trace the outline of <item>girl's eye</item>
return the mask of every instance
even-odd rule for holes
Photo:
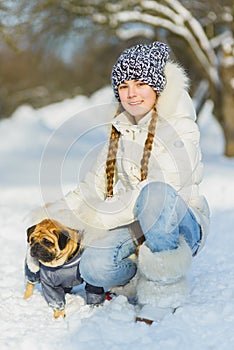
[[[123,89],[127,88],[127,85],[121,85],[120,84],[119,89]]]
[[[145,86],[147,84],[143,82],[140,82],[136,85],[141,86]]]

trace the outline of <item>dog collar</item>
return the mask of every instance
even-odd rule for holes
[[[77,247],[75,251],[69,256],[66,262],[66,263],[70,261],[75,257],[76,257],[76,256],[80,251],[80,245],[77,245]]]

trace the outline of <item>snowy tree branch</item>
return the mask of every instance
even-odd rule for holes
[[[191,32],[186,26],[182,26],[178,25],[171,21],[171,20],[143,13],[136,11],[122,11],[109,16],[110,24],[116,27],[120,24],[132,22],[136,22],[148,24],[154,27],[161,27],[166,29],[184,38],[188,44],[189,44],[195,55],[201,64],[208,74],[213,83],[218,84],[219,81],[218,76],[217,69],[216,65],[209,61],[203,50],[201,50],[200,46],[196,39]],[[131,30],[131,37],[133,36],[133,32]],[[125,31],[125,38],[127,37],[127,33]]]
[[[215,53],[201,25],[192,15],[188,10],[181,5],[179,1],[175,0],[165,0],[169,7],[161,5],[154,1],[142,1],[142,7],[148,9],[154,10],[158,13],[163,13],[164,16],[168,17],[175,25],[183,27],[189,27],[191,34],[194,38],[193,43],[195,39],[198,45],[204,52],[210,62],[211,65],[215,67],[217,66],[217,61]],[[169,9],[170,6],[173,10]]]

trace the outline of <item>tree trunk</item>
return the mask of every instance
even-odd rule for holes
[[[223,86],[222,87],[221,96],[216,96],[221,102],[221,109],[222,125],[224,133],[225,139],[225,155],[229,157],[234,157],[234,57],[230,55],[224,55],[220,69],[220,75],[222,82]]]

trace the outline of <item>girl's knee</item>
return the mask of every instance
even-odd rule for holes
[[[169,200],[170,201],[175,199],[177,195],[177,192],[169,185],[165,183],[161,182],[152,182],[143,187],[143,188],[140,193],[136,202],[135,211],[136,215],[138,215],[144,209],[148,210],[149,209],[153,207],[158,207],[163,208]]]

